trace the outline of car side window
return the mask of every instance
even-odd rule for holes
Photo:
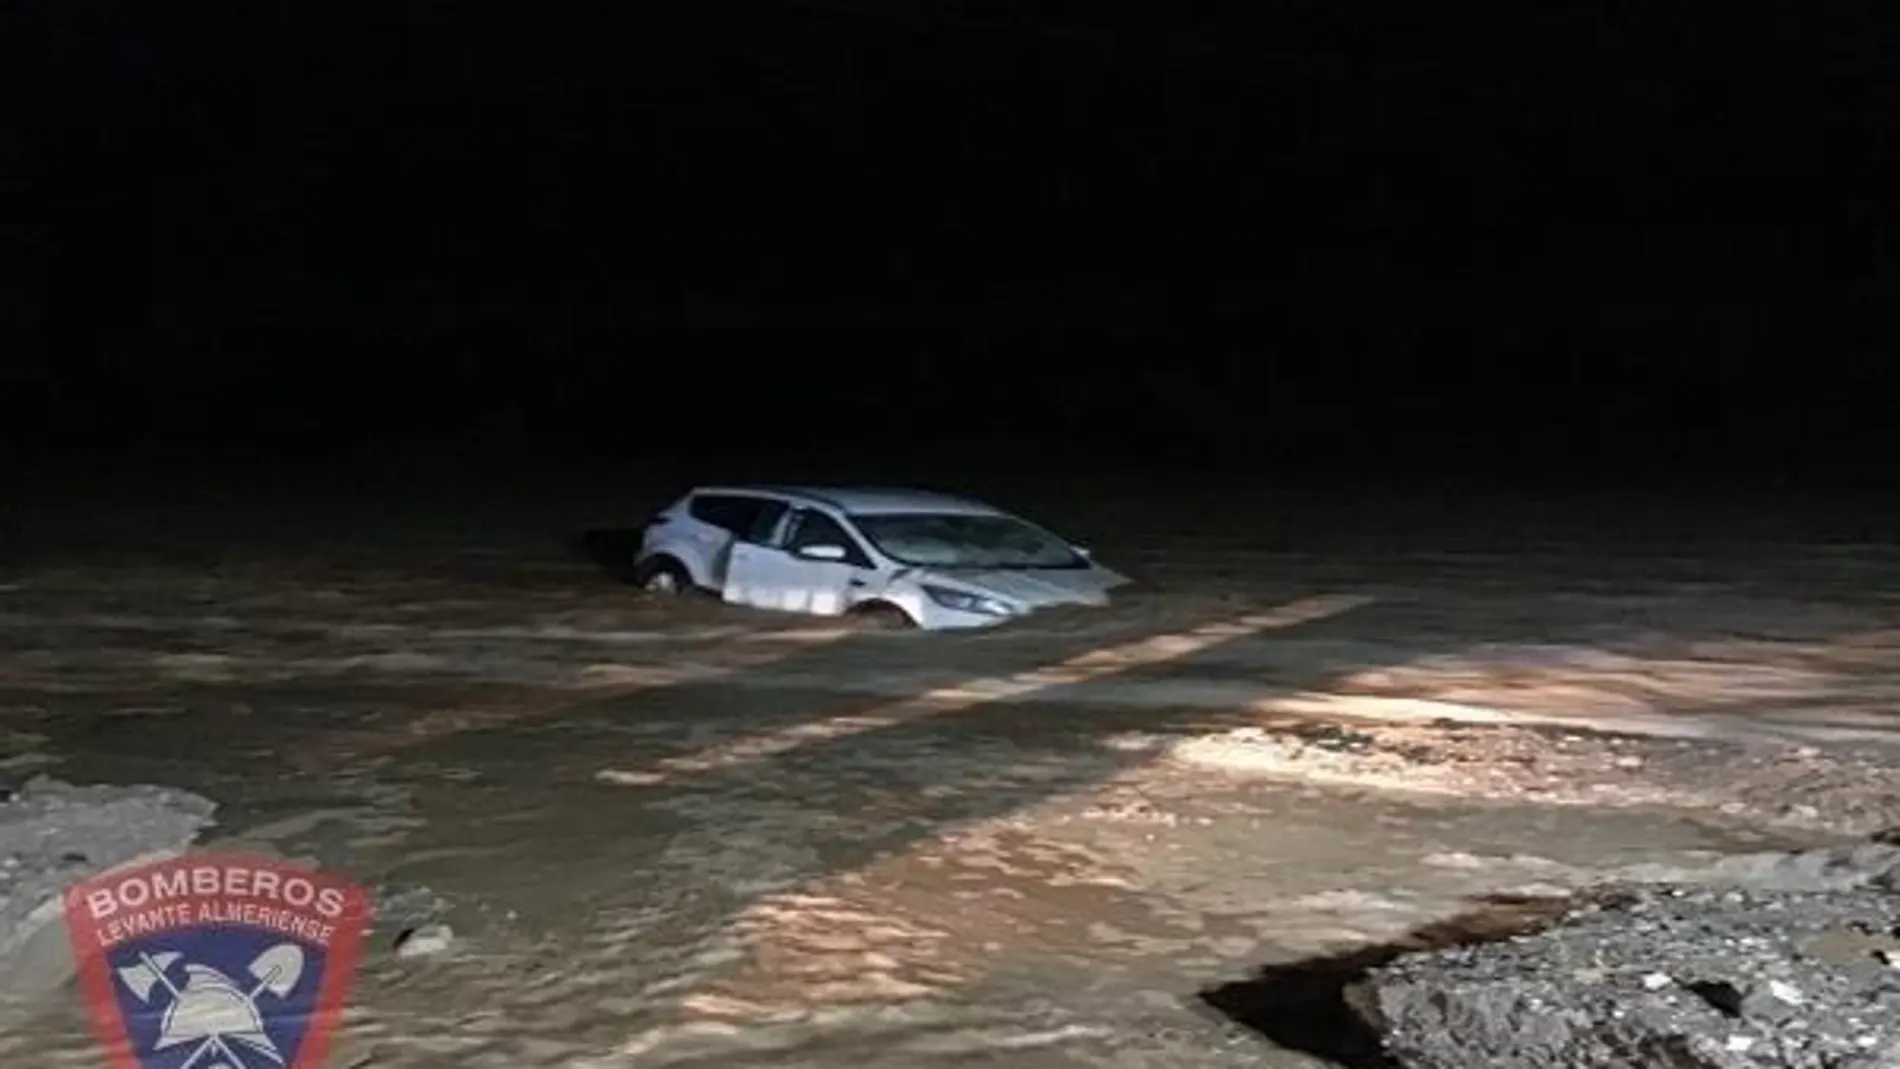
[[[743,511],[743,500],[727,495],[708,494],[695,496],[689,504],[689,513],[695,520],[732,532]]]
[[[807,546],[824,545],[839,545],[846,549],[845,562],[861,568],[869,568],[873,565],[856,540],[843,526],[829,516],[819,512],[801,509],[795,513],[785,541],[785,548],[794,552]]]
[[[739,536],[745,540],[757,544],[768,545],[772,544],[774,535],[781,520],[789,509],[789,505],[783,501],[762,499],[758,510],[748,530]]]
[[[719,528],[740,539],[756,540],[760,537],[769,537],[771,531],[786,508],[785,503],[766,498],[729,494],[706,494],[695,496],[687,509],[694,519]],[[762,529],[763,535],[757,535]]]

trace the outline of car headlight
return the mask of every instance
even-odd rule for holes
[[[1006,603],[996,598],[945,587],[923,584],[922,591],[937,605],[952,610],[994,616],[1014,615],[1014,609]]]

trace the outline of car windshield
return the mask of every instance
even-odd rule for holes
[[[993,514],[916,513],[852,515],[853,523],[876,548],[894,560],[907,565],[955,568],[1011,568],[1018,569],[1087,567],[1087,562],[1067,542],[1020,519]]]

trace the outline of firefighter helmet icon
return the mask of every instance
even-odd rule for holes
[[[107,873],[67,890],[65,912],[90,1011],[117,1069],[318,1069],[353,975],[361,934],[368,921],[367,898],[357,886],[338,876],[268,858],[242,855],[190,855]]]
[[[179,1069],[224,1067],[242,1069],[250,1064],[240,1050],[276,1066],[286,1065],[284,1056],[268,1033],[257,999],[267,994],[281,1001],[297,987],[304,968],[304,952],[293,943],[280,943],[263,950],[247,969],[255,983],[247,991],[218,969],[202,964],[184,964],[186,979],[181,987],[168,972],[182,956],[174,952],[140,953],[137,963],[117,969],[119,979],[141,1004],[152,1004],[162,990],[167,1003],[154,1051],[162,1051],[187,1045],[191,1051]]]

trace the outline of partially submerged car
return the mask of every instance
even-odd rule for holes
[[[861,614],[932,630],[991,626],[1053,605],[1107,605],[1109,591],[1129,580],[1095,562],[1087,551],[1021,518],[980,502],[929,492],[903,489],[711,486],[692,490],[648,521],[634,566],[634,580],[651,594],[711,591],[730,603],[823,615]]]

